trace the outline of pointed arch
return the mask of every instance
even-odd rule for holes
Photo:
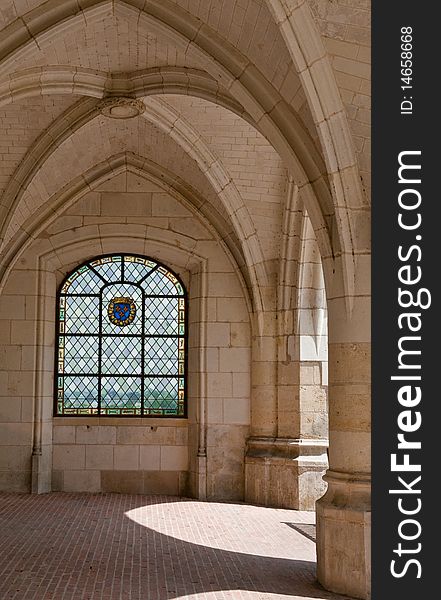
[[[8,243],[3,252],[0,267],[0,292],[10,272],[21,255],[37,236],[43,231],[72,205],[87,193],[109,179],[125,171],[130,171],[153,182],[163,188],[200,218],[208,228],[229,257],[239,277],[251,310],[262,310],[260,292],[250,279],[241,249],[228,234],[228,225],[220,214],[216,212],[212,206],[208,206],[204,199],[196,191],[178,177],[153,161],[130,152],[125,152],[112,156],[88,169],[84,174],[71,181],[49,199],[42,209],[32,214]]]
[[[303,193],[320,245],[322,256],[352,255],[352,238],[347,232],[345,213],[349,200],[342,186],[334,183],[330,187],[325,175],[326,171],[312,141],[295,113],[282,97],[253,64],[226,40],[201,21],[167,0],[151,0],[146,3],[135,0],[90,0],[85,4],[70,0],[63,2],[62,6],[54,0],[49,0],[45,5],[44,13],[39,9],[32,10],[5,29],[6,36],[0,66],[0,71],[6,72],[12,61],[32,50],[41,35],[48,38],[61,28],[80,27],[84,25],[83,19],[98,18],[102,11],[110,9],[120,17],[132,20],[137,26],[154,28],[198,60],[204,62],[209,73],[236,101],[242,104],[260,130],[285,160]],[[331,244],[331,232],[337,233],[332,238]]]

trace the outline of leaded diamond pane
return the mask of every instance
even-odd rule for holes
[[[102,411],[108,414],[140,414],[141,410],[141,378],[129,377],[102,377],[102,396],[101,405]]]
[[[102,279],[98,275],[88,268],[81,273],[77,272],[72,275],[66,283],[68,284],[67,289],[65,284],[62,289],[63,293],[67,292],[70,294],[90,294],[99,293],[99,289],[102,287],[103,283]],[[74,281],[69,282],[70,278]]]
[[[145,277],[151,272],[155,265],[156,264],[149,261],[145,261],[149,264],[142,264],[134,262],[125,262],[124,275],[125,273],[125,280],[133,282],[138,282]]]
[[[165,414],[176,413],[178,406],[178,378],[146,378],[145,381],[145,402],[144,400],[145,411],[155,415],[155,412]]]
[[[96,272],[100,274],[107,282],[120,281],[122,274],[122,266],[121,257],[112,257],[112,260],[101,259],[92,263],[91,263]]]
[[[142,342],[141,338],[133,337],[106,337],[102,337],[102,348],[101,365],[103,374],[141,374],[142,352]]]
[[[98,408],[98,377],[65,376],[63,379],[64,387],[64,409],[68,411],[89,410]]]
[[[65,333],[72,333],[93,334],[98,333],[99,327],[99,298],[93,297],[74,297],[66,296],[65,301],[65,313],[64,317],[65,323]]]
[[[98,374],[98,357],[99,341],[98,337],[86,336],[66,336],[64,339],[64,373],[69,374]]]
[[[141,285],[143,286],[146,295],[178,295],[177,289],[174,283],[167,278],[167,276],[158,269],[151,274]]]
[[[178,375],[179,338],[147,338],[145,341],[145,374],[151,374]]]
[[[179,313],[178,306],[178,298],[146,298],[145,305],[146,333],[150,335],[176,335],[179,333],[178,322]]]

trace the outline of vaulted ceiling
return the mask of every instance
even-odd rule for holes
[[[0,204],[2,220],[1,240],[10,246],[21,230],[32,232],[36,215],[49,214],[54,199],[86,173],[90,173],[112,157],[128,153],[168,171],[198,196],[215,226],[246,262],[247,243],[255,260],[270,264],[279,257],[282,219],[288,185],[288,174],[302,188],[316,231],[324,231],[331,249],[335,227],[332,170],[323,148],[329,143],[317,122],[317,110],[305,87],[305,76],[293,62],[272,2],[261,0],[71,0],[61,3],[54,0],[4,0],[0,7],[0,125]],[[108,96],[135,97],[143,101],[147,110],[134,119],[113,119],[102,114],[101,98]],[[324,13],[324,3],[310,0],[311,8],[325,41],[332,38],[329,24],[338,17]],[[286,0],[286,6],[301,7],[303,2]],[[365,145],[355,142],[360,157]],[[367,11],[361,5],[359,20]]]

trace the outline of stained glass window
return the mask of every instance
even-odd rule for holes
[[[186,415],[186,294],[182,282],[166,267],[147,257],[121,254],[96,258],[80,266],[63,281],[59,292],[57,306],[57,358],[55,414],[59,416],[142,416],[181,417]]]

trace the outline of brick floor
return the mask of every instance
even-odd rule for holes
[[[176,497],[108,494],[76,494],[55,493],[44,495],[0,494],[0,600],[173,600],[277,600],[343,599],[322,589],[315,580],[315,546],[313,540],[314,513],[256,507],[240,504],[206,503]]]

